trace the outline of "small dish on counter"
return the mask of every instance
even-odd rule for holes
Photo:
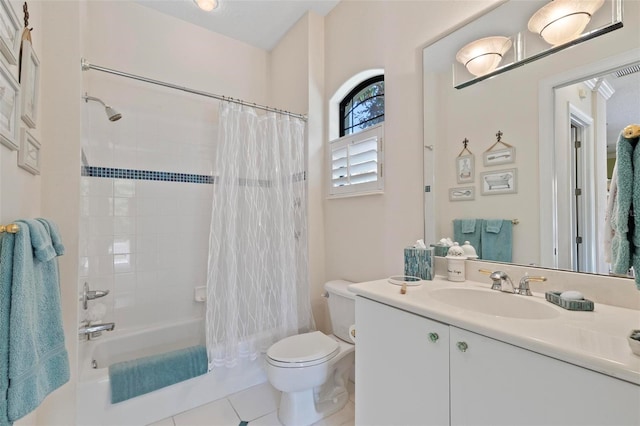
[[[409,286],[418,286],[422,284],[423,280],[419,277],[403,275],[396,275],[388,278],[388,282],[395,285],[400,285],[400,286],[404,285]]]

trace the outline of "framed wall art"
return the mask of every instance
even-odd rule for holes
[[[481,173],[480,176],[482,188],[482,195],[492,195],[513,193],[517,193],[517,169],[509,169],[486,172]]]
[[[491,166],[511,163],[515,163],[515,147],[501,140],[502,138],[503,132],[499,131],[496,135],[497,139],[496,142],[483,153],[483,164],[487,167]]]
[[[449,189],[449,201],[469,201],[475,199],[475,187],[458,187]]]
[[[474,180],[474,155],[464,155],[456,158],[456,171],[457,183],[472,183]]]
[[[0,0],[0,51],[10,65],[14,65],[18,64],[18,59],[21,40],[20,34],[22,29],[17,16],[9,0]]]
[[[30,41],[24,39],[22,47],[21,70],[21,102],[22,120],[31,128],[35,128],[37,116],[39,79],[40,71],[40,63],[33,49]]]
[[[19,84],[4,64],[0,63],[0,142],[12,150],[18,150],[19,110],[20,105],[19,100]]]
[[[26,129],[22,127],[21,131],[20,150],[18,154],[18,166],[26,170],[35,175],[40,175],[40,144],[36,138]]]
[[[463,148],[459,154],[456,158],[456,179],[458,184],[466,183],[470,183],[474,182],[475,171],[474,162],[474,157],[472,152],[468,148],[469,141],[466,137],[462,142]]]

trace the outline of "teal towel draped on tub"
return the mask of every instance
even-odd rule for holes
[[[111,389],[111,402],[116,403],[201,375],[207,372],[208,362],[205,346],[194,346],[188,348],[113,364],[109,368],[109,374]]]
[[[454,235],[454,241],[458,242],[461,247],[467,240],[476,250],[476,254],[482,259],[481,232],[483,220],[481,219],[454,219],[453,223]]]
[[[69,380],[69,368],[68,355],[65,347],[60,298],[58,263],[56,257],[65,252],[55,225],[47,220],[24,220],[15,222],[21,227],[17,234],[2,234],[0,244],[0,337],[0,389],[6,396],[0,403],[0,425],[9,424],[34,410],[46,396]]]

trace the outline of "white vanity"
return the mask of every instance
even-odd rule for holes
[[[407,288],[406,294],[401,294],[399,286],[390,284],[387,279],[351,285],[349,289],[356,293],[356,425],[640,425],[640,358],[632,353],[625,339],[632,328],[640,328],[640,311],[596,303],[594,312],[578,312],[565,310],[546,301],[541,293],[523,296],[490,290],[490,281],[453,283],[437,276],[435,280]]]

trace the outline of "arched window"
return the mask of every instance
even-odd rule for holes
[[[340,113],[340,137],[353,134],[384,121],[385,108],[384,95],[384,75],[378,75],[364,81],[355,87],[340,103],[339,109]]]
[[[359,83],[338,103],[339,97],[332,98],[334,108],[339,107],[339,125],[332,129],[339,130],[340,137],[330,142],[328,151],[330,168],[329,173],[329,187],[328,194],[330,198],[378,193],[382,193],[384,189],[383,167],[384,111],[384,74],[369,74],[369,78]],[[353,79],[341,86],[340,93],[345,93],[349,88],[348,83],[354,84]],[[331,118],[335,120],[335,115]]]

